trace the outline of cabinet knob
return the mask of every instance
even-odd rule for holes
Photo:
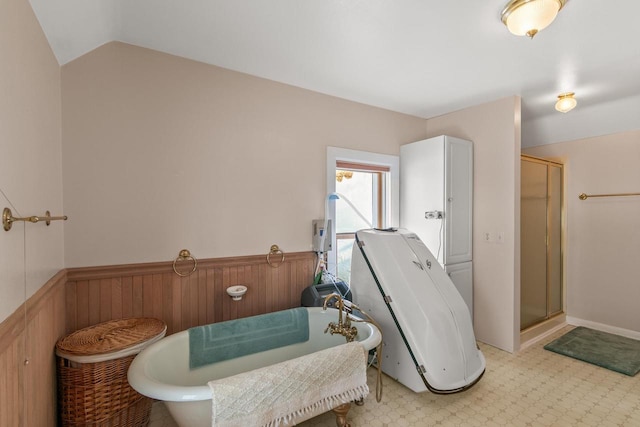
[[[450,196],[447,200],[449,201],[447,202],[452,202],[453,200],[452,196],[451,198]]]

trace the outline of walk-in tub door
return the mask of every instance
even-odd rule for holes
[[[356,243],[353,251],[351,285],[355,303],[367,311],[381,323],[385,345],[382,366],[386,373],[416,391],[423,391],[427,388],[433,392],[449,393],[463,390],[476,382],[484,371],[486,361],[476,345],[469,311],[464,301],[447,275],[426,247],[415,234],[404,230],[395,231],[361,230],[356,233]],[[424,382],[424,387],[419,387],[419,381]]]

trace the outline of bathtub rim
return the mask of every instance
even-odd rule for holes
[[[203,385],[184,386],[162,383],[148,375],[145,368],[146,362],[178,340],[185,340],[184,336],[189,334],[187,329],[165,337],[142,350],[133,360],[128,371],[128,380],[131,387],[139,393],[155,399],[170,402],[190,402],[210,400],[212,398],[211,391],[205,379]],[[370,333],[364,340],[359,341],[366,351],[373,349],[381,343],[382,335],[376,326],[365,321],[354,323],[358,328],[363,327]],[[310,313],[316,313],[320,315],[326,315],[335,312],[335,318],[331,317],[326,321],[338,321],[338,310],[334,308],[327,308],[325,312],[322,307],[306,307]]]

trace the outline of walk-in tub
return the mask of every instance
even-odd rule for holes
[[[333,335],[324,332],[329,323],[338,321],[338,310],[333,308],[309,307],[308,311],[309,327],[309,340],[302,342],[206,365],[195,369],[190,369],[189,344],[189,331],[184,331],[168,336],[143,350],[134,360],[130,367],[128,376],[131,386],[140,393],[149,397],[164,401],[169,411],[180,427],[212,426],[212,393],[207,383],[212,380],[228,377],[320,351],[346,343],[345,337],[337,334]],[[374,349],[381,341],[381,334],[377,328],[369,323],[352,323],[359,330],[356,338],[366,350]],[[304,417],[294,419],[297,423],[326,411],[306,412]]]
[[[485,371],[486,361],[477,344],[468,307],[452,281],[433,255],[415,233],[404,229],[393,229],[381,230],[357,230],[353,248],[351,270],[351,289],[355,303],[373,317],[384,331],[384,354],[381,368],[385,373],[416,392],[428,391],[445,394],[467,390],[479,381]]]

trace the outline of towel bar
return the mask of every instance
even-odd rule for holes
[[[45,216],[15,217],[12,214],[11,210],[8,208],[4,208],[2,218],[3,225],[5,231],[9,231],[11,229],[13,222],[20,221],[35,223],[42,221],[44,221],[47,226],[49,226],[51,221],[60,220],[67,220],[68,218],[66,215],[62,216],[57,216],[53,217],[48,210],[45,212]]]
[[[602,197],[617,197],[636,196],[640,196],[640,193],[628,193],[606,194],[599,194],[587,195],[586,193],[582,193],[578,196],[580,200],[586,200],[587,198]]]

